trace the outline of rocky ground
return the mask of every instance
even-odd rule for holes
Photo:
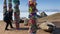
[[[29,34],[28,31],[28,26],[24,26],[24,24],[20,24],[20,30],[12,29],[8,31],[6,31],[4,30],[5,26],[5,23],[2,21],[0,21],[0,34]],[[60,34],[60,28],[55,28],[57,29],[54,31],[52,32],[54,33],[49,33],[44,31],[40,29],[38,29],[37,34]],[[58,27],[60,26],[60,22],[55,23],[54,21],[54,24]],[[14,23],[13,26],[15,27]]]

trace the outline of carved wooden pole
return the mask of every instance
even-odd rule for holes
[[[37,15],[36,17],[37,13],[36,4],[37,6],[36,0],[29,0],[29,16],[30,20],[29,21],[30,25],[29,32],[31,34],[36,34],[37,30],[37,23],[36,25],[37,21],[36,23]]]
[[[8,0],[8,10],[10,15],[10,19],[13,20],[12,17],[13,13],[12,4],[12,0]]]
[[[8,0],[8,5],[9,9],[12,8],[12,0]]]
[[[14,4],[14,18],[16,26],[16,29],[19,29],[19,24],[20,16],[20,12],[19,8],[20,2],[19,0],[13,0]]]
[[[6,0],[4,0],[3,12],[3,14],[4,16],[7,11],[7,4]]]

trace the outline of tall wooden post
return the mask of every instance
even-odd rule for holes
[[[8,0],[8,7],[9,9],[12,8],[12,0]]]
[[[14,18],[16,26],[16,29],[19,29],[19,24],[20,16],[20,12],[19,8],[20,2],[19,0],[13,0],[14,4]]]
[[[13,20],[12,17],[13,13],[12,4],[12,0],[8,0],[8,10],[10,14],[11,19],[10,17],[11,21]]]
[[[36,23],[37,16],[37,12],[36,5],[37,5],[36,0],[29,0],[29,15],[30,21],[29,19],[30,26],[30,28],[29,31],[30,29],[29,33],[32,34],[36,34],[37,28],[37,23],[36,25],[37,21]]]
[[[8,1],[4,0],[3,12],[3,15],[5,15],[5,14],[7,11],[7,2]],[[5,16],[3,16],[3,17],[4,17]]]

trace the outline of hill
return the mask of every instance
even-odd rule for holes
[[[60,13],[55,13],[55,14],[47,16],[42,18],[38,18],[39,23],[40,22],[47,21],[60,21]]]

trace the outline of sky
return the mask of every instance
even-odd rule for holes
[[[37,4],[37,6],[36,6],[39,11],[39,12],[44,11],[46,11],[46,14],[50,15],[56,13],[56,12],[60,12],[60,3],[59,5],[60,1],[60,0],[36,0]],[[28,4],[28,0],[20,0],[20,7],[19,5],[20,9],[20,16],[22,17],[28,17],[28,13],[29,15],[28,11],[28,7],[29,9]],[[3,1],[5,0],[0,0],[0,20],[4,19],[3,18]],[[14,4],[13,2],[13,6],[14,8]],[[22,15],[23,15],[24,16],[22,16]]]
[[[46,9],[60,9],[60,4],[59,4],[60,3],[60,0],[36,0],[37,3],[37,8],[38,10],[46,10]],[[22,10],[27,10],[25,8],[28,8],[28,0],[20,0],[21,1],[21,4],[20,6]],[[24,9],[23,9],[24,8]]]

